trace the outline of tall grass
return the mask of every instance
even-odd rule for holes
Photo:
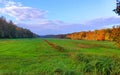
[[[120,59],[118,60],[117,56],[116,58],[105,56],[94,56],[93,54],[93,56],[85,54],[77,54],[74,56],[74,60],[79,63],[84,64],[84,65],[81,69],[80,71],[83,73],[85,73],[92,74],[90,73],[97,75],[119,75],[120,73]]]
[[[120,73],[120,52],[119,48],[116,47],[113,42],[105,41],[91,41],[79,40],[53,39],[45,39],[47,40],[51,43],[55,45],[55,48],[49,45],[48,43],[41,39],[9,39],[3,40],[1,38],[0,43],[0,75],[119,75]],[[59,51],[59,47],[63,49],[65,50],[63,51]]]

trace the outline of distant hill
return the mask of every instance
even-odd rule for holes
[[[66,34],[60,34],[56,35],[48,35],[40,36],[40,38],[66,38]]]
[[[17,26],[11,21],[7,22],[9,21],[5,21],[7,20],[3,17],[0,17],[0,38],[30,38],[37,37],[37,35],[29,30],[27,29],[21,28]]]

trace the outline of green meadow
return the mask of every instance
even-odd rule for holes
[[[0,75],[120,75],[120,50],[116,45],[114,42],[108,41],[96,41],[80,40],[60,39],[41,39],[38,38],[34,39],[0,39]]]

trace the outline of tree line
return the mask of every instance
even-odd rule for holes
[[[11,21],[6,21],[6,20],[3,16],[1,17],[0,18],[0,38],[32,38],[38,36],[32,32],[31,31],[27,29],[21,28],[17,26]]]
[[[85,40],[100,40],[98,41],[103,40],[111,40],[110,35],[112,31],[112,29],[101,29],[101,30],[87,31],[77,32],[69,34],[66,35],[66,38],[72,39]]]
[[[70,34],[66,34],[66,38],[72,39],[83,40],[95,40],[102,41],[106,40],[111,41],[115,41],[120,48],[120,26],[114,26],[113,28],[109,29],[105,29],[90,31],[89,31],[75,32]]]

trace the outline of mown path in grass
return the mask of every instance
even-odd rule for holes
[[[106,41],[97,41],[89,40],[91,41],[87,40],[71,40],[67,39],[69,40],[63,39],[47,39],[47,40],[56,44],[62,47],[66,47],[65,48],[69,50],[67,51],[80,52],[85,54],[98,55],[102,55],[115,56],[113,55],[120,57],[120,48],[118,48],[114,42]]]
[[[74,61],[79,68],[77,71],[73,71],[75,74],[80,75],[77,73],[80,73],[82,75],[120,75],[120,49],[116,46],[114,42],[106,41],[94,41],[90,40],[92,41],[80,40],[74,40],[58,39],[47,39],[48,41],[66,49],[66,50],[68,54],[70,59]],[[78,68],[77,66],[76,68]]]
[[[97,74],[101,75],[105,74],[108,75],[112,75],[116,74],[116,75],[120,74],[120,49],[115,46],[113,42],[103,41],[93,41],[77,40],[57,39],[1,39],[0,42],[0,75],[43,75],[86,75],[97,75]]]
[[[60,52],[64,52],[65,50],[66,49],[62,47],[53,43],[48,41],[49,40],[43,40],[47,43],[53,48],[59,51]]]
[[[65,53],[67,52],[63,53],[59,52],[55,49],[48,45],[47,43],[40,39],[9,39],[5,40],[0,40],[0,74],[3,75],[31,75],[29,74],[38,75],[42,75],[46,74],[49,75],[49,74],[53,75],[55,70],[60,68],[61,69],[65,71],[74,70],[76,65],[74,64],[73,60],[69,59],[67,54]]]
[[[94,75],[92,74],[97,75],[119,75],[120,73],[120,50],[113,42],[107,41],[92,41],[78,40],[74,40],[58,39],[48,39],[46,40],[45,40],[49,45],[55,48],[55,46],[58,46],[65,49],[66,50],[69,57],[67,58],[69,58],[75,62],[78,67],[79,65],[79,70],[75,71],[73,70],[72,74],[73,73],[74,73],[73,75],[75,74],[80,75],[78,74],[85,75],[83,74],[88,75]],[[69,72],[70,73],[71,75],[71,72]]]

